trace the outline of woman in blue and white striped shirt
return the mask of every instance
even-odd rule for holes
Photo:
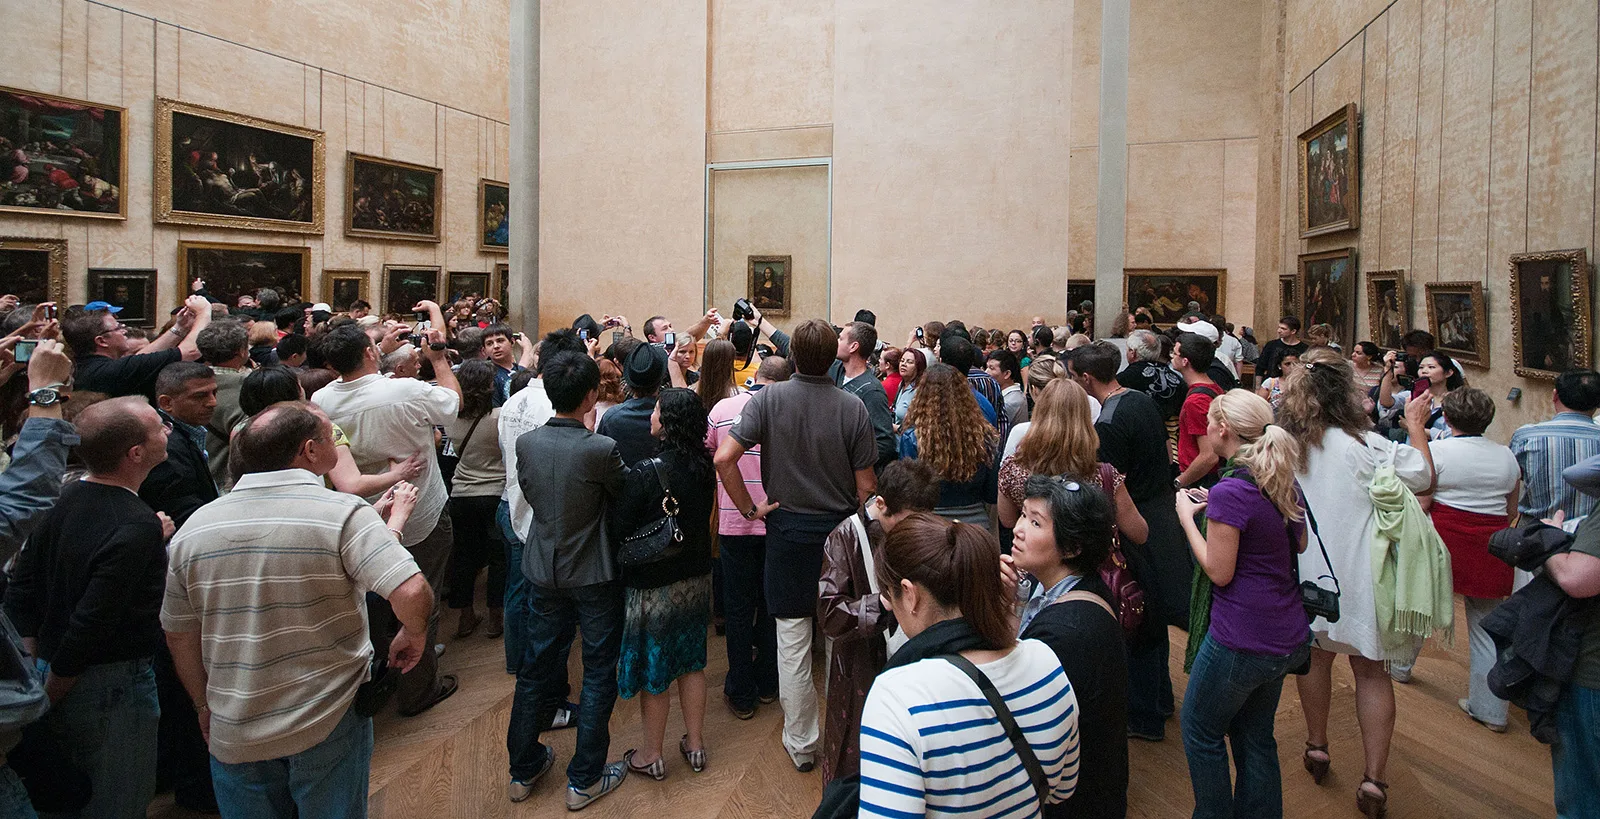
[[[1070,798],[1077,783],[1079,747],[1076,697],[1054,653],[1038,640],[1016,640],[1010,602],[1001,585],[998,542],[986,530],[919,512],[898,524],[886,539],[876,570],[885,608],[892,610],[909,641],[893,656],[870,690],[863,712],[861,735],[861,815],[890,817],[937,816],[1033,817],[1041,815],[1041,800],[1025,764],[977,683],[944,656],[957,654],[974,664],[1000,694],[1043,772],[1048,803]]]

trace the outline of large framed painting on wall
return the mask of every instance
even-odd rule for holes
[[[1487,313],[1482,282],[1445,282],[1424,284],[1429,325],[1435,338],[1435,347],[1460,362],[1483,367],[1490,366],[1489,340],[1487,329]]]
[[[507,183],[480,178],[479,195],[479,210],[480,249],[489,252],[508,252],[509,244],[509,187]]]
[[[113,269],[91,268],[88,272],[88,302],[103,301],[121,309],[117,316],[122,323],[139,327],[156,327],[156,281],[157,271],[153,269]]]
[[[413,307],[421,300],[439,301],[439,281],[441,268],[398,265],[386,265],[383,270],[384,296],[384,312],[396,314],[405,317],[412,313]]]
[[[51,301],[64,306],[67,302],[67,241],[62,239],[42,239],[11,237],[0,237],[0,294],[16,295],[22,304]]]
[[[494,271],[494,282],[492,286],[498,300],[505,315],[509,315],[510,306],[509,293],[509,263],[496,263]]]
[[[207,292],[224,304],[235,305],[241,295],[252,294],[262,288],[273,288],[280,292],[284,304],[290,305],[304,301],[310,293],[310,248],[302,246],[245,244],[179,241],[179,269],[185,272],[183,281],[190,282],[197,278],[204,279]]]
[[[155,167],[155,220],[160,223],[213,226],[314,234],[323,233],[324,167],[324,136],[320,131],[158,97],[156,108]]]
[[[1514,365],[1516,374],[1527,377],[1553,379],[1565,370],[1592,368],[1591,270],[1584,248],[1512,255],[1509,259]]]
[[[440,242],[440,192],[441,169],[349,152],[346,165],[346,215],[345,232],[348,236],[430,242]]]
[[[747,257],[747,286],[748,298],[757,310],[768,316],[789,316],[792,294],[792,255],[752,255]]]
[[[1299,276],[1302,304],[1300,316],[1304,329],[1323,323],[1331,326],[1333,342],[1348,350],[1356,340],[1357,280],[1355,248],[1346,248],[1327,252],[1299,255]]]
[[[1359,118],[1356,105],[1349,104],[1330,115],[1298,137],[1297,148],[1298,161],[1300,234],[1302,238],[1357,228],[1359,224]]]
[[[123,108],[0,86],[0,211],[56,216],[79,216],[116,219],[126,218],[125,203],[127,138]]]
[[[1200,312],[1207,316],[1223,313],[1225,289],[1226,271],[1221,269],[1172,269],[1129,269],[1124,271],[1123,301],[1131,313],[1146,308],[1157,326],[1175,325],[1188,311],[1188,303],[1193,302],[1198,304]]]
[[[335,313],[348,312],[355,301],[360,300],[371,303],[370,288],[370,274],[365,270],[324,269],[322,277],[323,281],[322,301],[328,304]]]
[[[1402,346],[1402,337],[1409,329],[1409,301],[1405,270],[1387,270],[1383,271],[1371,271],[1366,274],[1366,284],[1371,340],[1381,348],[1388,350],[1399,350]]]

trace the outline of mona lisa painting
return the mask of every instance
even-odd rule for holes
[[[792,257],[788,255],[752,255],[747,258],[747,276],[749,299],[756,309],[769,316],[788,316],[790,311],[792,290],[790,279]]]

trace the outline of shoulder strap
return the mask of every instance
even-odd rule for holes
[[[661,457],[652,457],[650,461],[656,476],[661,487],[665,498],[672,498],[671,486],[665,471],[662,467]]]
[[[485,413],[474,420],[470,426],[468,431],[457,450],[458,457],[466,451],[467,445],[479,424],[488,413]]]
[[[1115,504],[1115,469],[1111,464],[1102,461],[1098,465],[1098,476],[1102,491],[1106,494],[1107,498],[1111,500]]]
[[[861,512],[850,514],[849,518],[857,535],[867,575],[867,580],[870,591],[875,595],[879,593],[878,583],[875,574],[875,560],[866,527],[861,518]]]
[[[1046,803],[1050,791],[1049,782],[1031,746],[1001,696],[987,676],[971,662],[958,654],[938,655],[957,667],[976,683],[994,711],[997,719],[1012,743],[1033,785],[1041,807]]]
[[[1099,595],[1086,590],[1073,589],[1056,600],[1055,604],[1072,601],[1078,601],[1093,602],[1115,619],[1116,614],[1110,605]]]

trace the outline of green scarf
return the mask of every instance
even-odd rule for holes
[[[1440,631],[1444,646],[1453,644],[1453,585],[1449,552],[1411,491],[1400,481],[1392,464],[1379,465],[1368,489],[1376,514],[1377,527],[1371,550],[1377,623],[1381,642],[1386,651],[1399,650]]]

